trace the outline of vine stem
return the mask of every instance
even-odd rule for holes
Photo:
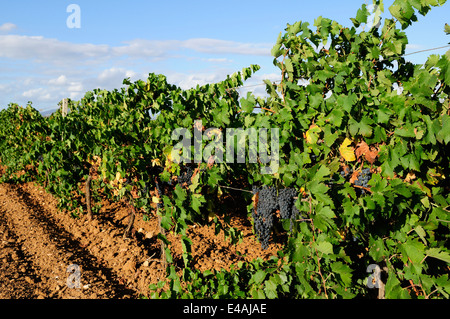
[[[383,33],[382,39],[379,44],[379,48],[381,48],[387,35],[387,34],[398,21],[395,17],[394,19],[393,18],[394,22],[395,23],[393,23],[389,26],[384,34]]]
[[[164,269],[167,267],[166,251],[166,246],[164,241],[160,238],[161,253],[160,258],[162,265]],[[162,220],[162,215],[158,212],[160,212],[160,210],[158,206],[160,204],[157,204],[157,208],[158,224],[159,232],[164,236],[166,235],[165,230],[162,226],[161,224]],[[158,191],[158,187],[155,187],[155,193],[158,199],[158,203],[161,199],[162,200]],[[155,183],[158,183],[157,178],[155,178]]]
[[[317,250],[315,246],[314,248],[315,252],[316,252],[317,258],[318,272],[322,280],[323,287],[324,289],[325,297],[328,299],[327,291],[326,287],[325,280],[322,274],[320,264],[320,258]],[[312,218],[311,219],[312,231],[313,231],[312,235],[313,239],[313,243],[315,243],[315,238],[314,233],[315,235],[315,229],[314,224]],[[309,213],[311,217],[312,211],[312,204],[311,197],[309,197],[309,200],[310,211]]]
[[[272,113],[276,113],[276,111],[263,107],[260,107],[261,109],[272,112]]]
[[[368,86],[368,91],[370,91],[370,87],[372,82],[373,76],[371,75],[370,74]]]
[[[438,291],[438,289],[436,289],[431,292],[429,292],[431,293],[427,295],[426,294],[425,299],[429,299],[430,295]]]
[[[412,288],[414,291],[417,297],[418,295],[419,297],[419,294],[416,288],[417,287],[415,286],[420,287],[420,285],[414,284],[413,280],[411,278],[409,281],[410,285],[406,287],[405,287],[402,289]]]
[[[354,187],[363,189],[371,193],[373,193],[373,191],[369,188],[357,185],[353,185]]]
[[[409,280],[410,286],[414,291],[417,297],[418,295],[419,297],[419,292],[417,291],[416,286],[421,288],[424,295],[425,297],[426,295],[426,294],[421,284],[419,282],[419,285],[415,284],[414,283],[412,279]],[[408,257],[409,262],[412,264],[413,264],[412,260]],[[408,265],[409,264],[405,263],[405,266],[408,267]]]
[[[281,77],[282,79],[279,85],[281,90],[282,97],[284,105],[286,105],[285,94],[284,90],[282,85],[285,78],[284,79],[286,69],[285,66],[284,62],[286,58],[287,54],[288,56],[289,49],[287,49],[283,55],[283,59],[281,63],[283,67],[282,66],[281,74],[282,72]]]

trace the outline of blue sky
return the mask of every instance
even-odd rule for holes
[[[281,2],[261,0],[197,1],[124,1],[112,0],[30,1],[18,0],[0,2],[0,110],[12,102],[24,105],[31,100],[35,108],[42,110],[54,108],[62,98],[80,99],[86,91],[98,88],[111,89],[121,87],[123,78],[130,76],[132,80],[145,79],[149,72],[165,74],[170,82],[185,88],[221,80],[230,74],[252,64],[258,64],[262,67],[247,84],[261,83],[262,79],[279,80],[279,70],[273,66],[270,51],[278,35],[286,26],[300,20],[312,23],[317,16],[327,17],[347,26],[351,25],[349,18],[354,16],[363,3],[371,4],[371,0],[319,1],[286,0]],[[425,17],[419,16],[419,22],[406,30],[409,39],[408,52],[446,45],[450,40],[443,31],[444,23],[450,23],[450,4],[446,3],[442,8],[435,8]],[[81,28],[68,28],[66,22],[71,13],[66,10],[72,2],[80,7]],[[408,56],[414,63],[423,63],[430,53],[443,54],[446,50],[442,49],[438,51]],[[263,94],[264,86],[252,88],[257,94]],[[393,1],[385,1],[385,16],[389,16],[388,7]]]

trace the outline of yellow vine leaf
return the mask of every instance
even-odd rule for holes
[[[319,135],[320,132],[322,131],[320,127],[314,124],[312,124],[308,130],[305,135],[306,140],[308,144],[314,144],[318,141]]]
[[[160,159],[154,159],[150,162],[152,162],[152,167],[157,166],[161,166],[161,162]]]
[[[354,148],[349,146],[352,142],[350,139],[346,138],[345,139],[339,148],[340,153],[343,158],[347,161],[351,162],[356,160],[354,149]]]

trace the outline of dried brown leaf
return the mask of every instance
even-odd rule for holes
[[[366,142],[362,141],[356,145],[355,154],[358,160],[361,156],[362,156],[366,154],[370,151],[369,148],[369,147]]]

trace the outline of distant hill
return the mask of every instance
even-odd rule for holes
[[[59,109],[56,108],[54,109],[52,109],[44,111],[39,111],[43,117],[48,117]]]

